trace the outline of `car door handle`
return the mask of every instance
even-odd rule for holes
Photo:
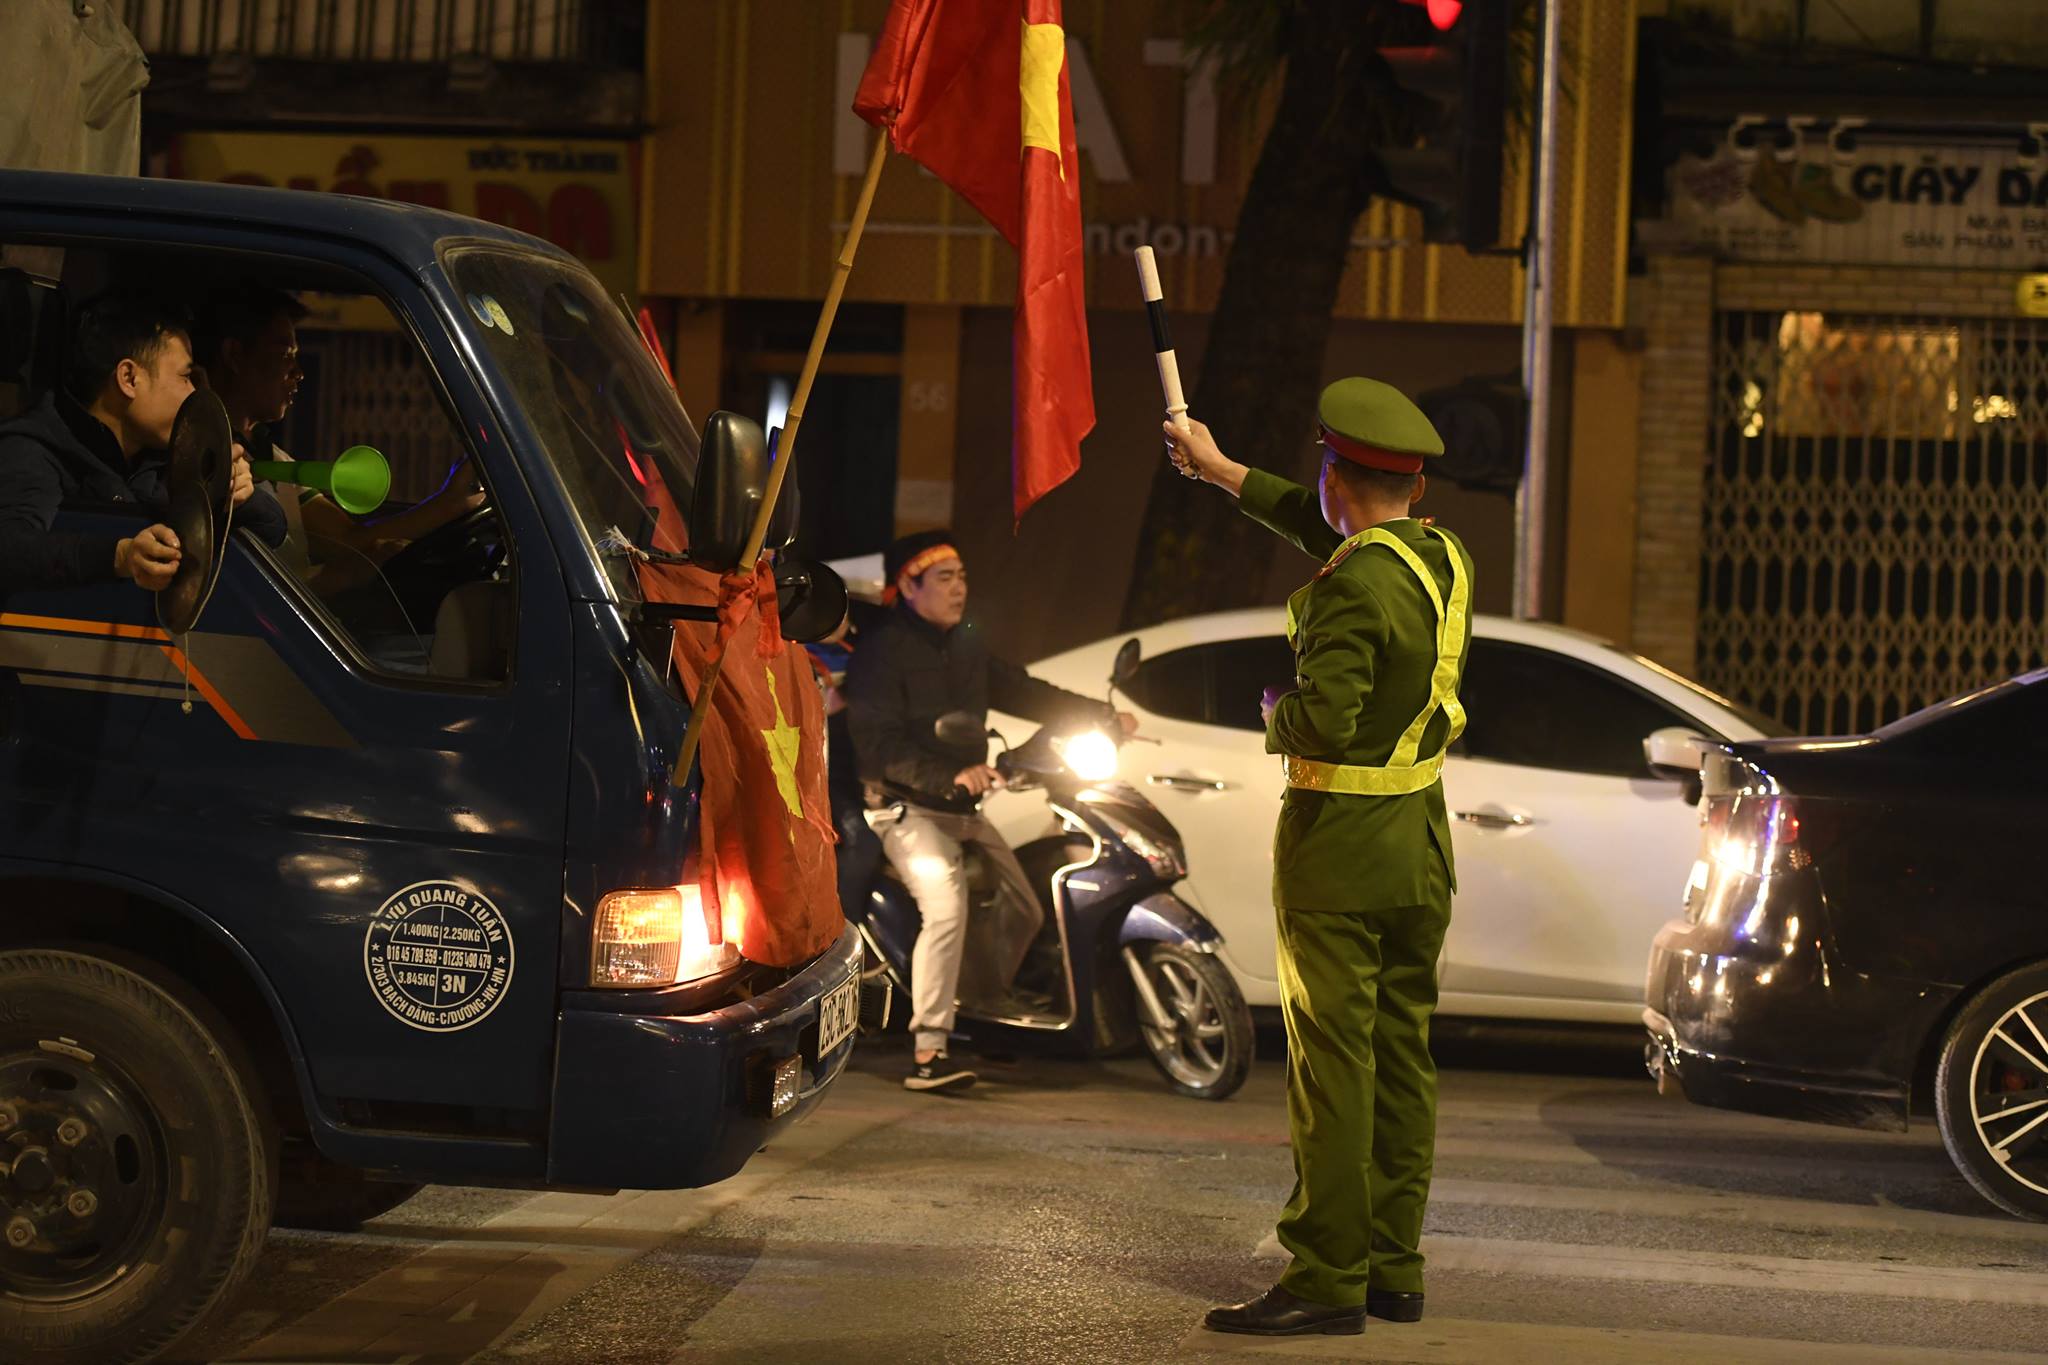
[[[1199,792],[1222,792],[1230,789],[1231,784],[1221,780],[1204,779],[1190,776],[1170,774],[1152,774],[1147,780],[1149,785],[1165,787],[1172,790],[1192,793]]]
[[[1492,811],[1460,811],[1454,814],[1457,820],[1490,829],[1505,829],[1526,827],[1534,823],[1531,817],[1523,814]]]

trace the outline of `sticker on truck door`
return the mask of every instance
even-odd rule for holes
[[[447,880],[418,882],[392,895],[376,913],[364,937],[364,966],[369,983],[384,1009],[405,1024],[426,1031],[454,1033],[480,1022],[493,1012],[509,987],[514,969],[514,943],[506,920],[490,900],[474,890]]]

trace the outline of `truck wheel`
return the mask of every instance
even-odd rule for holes
[[[76,952],[34,949],[0,952],[0,1214],[0,1339],[12,1347],[9,1358],[35,1365],[99,1365],[148,1359],[193,1336],[236,1292],[260,1253],[270,1223],[271,1148],[231,1035],[157,983],[121,964]]]
[[[1250,1012],[1233,977],[1216,955],[1176,944],[1152,943],[1129,948],[1170,1020],[1169,1028],[1156,1028],[1141,1001],[1135,1012],[1146,1049],[1175,1092],[1189,1097],[1219,1100],[1234,1094],[1246,1080],[1253,1058],[1255,1038]]]
[[[288,1143],[281,1164],[273,1226],[304,1230],[349,1232],[405,1203],[423,1187],[420,1183],[376,1180],[364,1172],[326,1159],[308,1142]]]
[[[1965,1006],[1948,1033],[1941,1055],[1935,1086],[1937,1116],[1945,1147],[1964,1178],[1991,1202],[2020,1218],[2048,1222],[2048,962],[2019,968],[1991,983]]]

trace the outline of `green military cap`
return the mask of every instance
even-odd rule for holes
[[[1318,403],[1319,439],[1324,446],[1342,458],[1367,467],[1399,473],[1420,473],[1425,458],[1443,454],[1443,441],[1431,422],[1411,400],[1387,383],[1361,377],[1351,377],[1335,382],[1324,389]]]

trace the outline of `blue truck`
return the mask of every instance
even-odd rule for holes
[[[60,384],[68,318],[84,295],[112,285],[261,285],[382,319],[378,338],[441,409],[440,455],[475,470],[487,500],[339,587],[242,529],[220,536],[217,579],[195,627],[169,630],[157,599],[126,581],[0,596],[0,1356],[40,1362],[115,1362],[194,1346],[257,1258],[274,1215],[335,1227],[377,1214],[424,1182],[599,1190],[692,1187],[723,1179],[817,1103],[851,1055],[860,948],[851,928],[811,961],[772,967],[740,958],[692,883],[697,787],[671,781],[689,710],[669,652],[682,610],[643,601],[634,565],[657,481],[713,543],[736,546],[760,455],[741,422],[713,419],[701,440],[627,314],[575,260],[545,242],[489,224],[388,202],[292,191],[48,173],[0,172],[0,421]],[[132,506],[64,509],[59,529],[125,532],[153,519]],[[699,486],[721,490],[711,510],[692,508]]]

